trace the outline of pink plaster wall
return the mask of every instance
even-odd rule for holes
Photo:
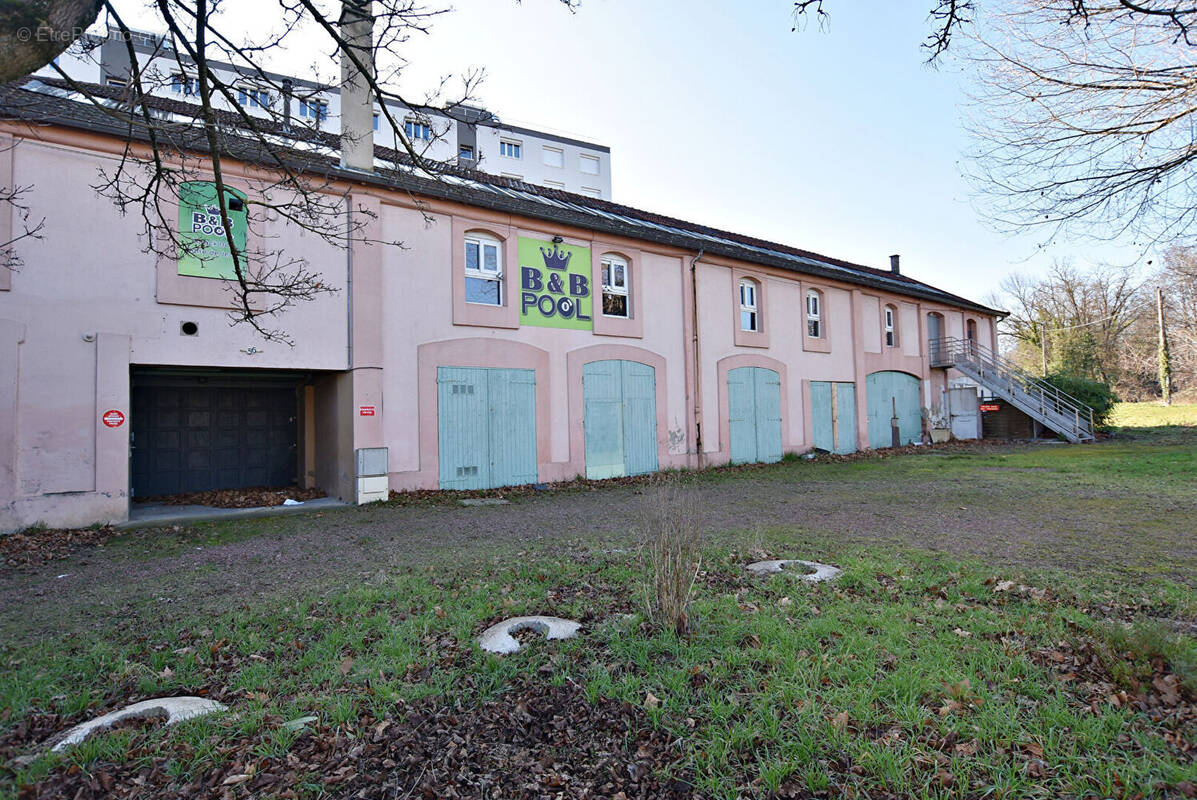
[[[344,250],[272,222],[264,225],[274,247],[307,255],[329,285],[342,291],[290,309],[273,322],[293,335],[295,346],[266,343],[246,325],[231,326],[223,308],[158,303],[156,258],[144,250],[137,214],[122,217],[112,203],[92,190],[100,168],[115,165],[112,157],[62,144],[26,139],[11,151],[13,182],[32,187],[27,196],[32,217],[46,219],[42,239],[20,241],[17,251],[25,265],[11,276],[11,290],[0,292],[0,355],[7,384],[17,387],[18,402],[0,392],[0,531],[40,522],[60,527],[126,519],[128,510],[129,421],[117,429],[100,425],[99,416],[111,407],[128,415],[130,364],[337,370],[346,368],[347,338]],[[182,321],[196,321],[201,331],[193,337],[179,335]]]
[[[141,251],[137,220],[120,214],[89,187],[109,157],[60,143],[29,141],[12,150],[13,181],[34,186],[30,199],[34,214],[48,218],[45,240],[21,245],[27,265],[0,294],[0,369],[17,380],[0,385],[0,530],[39,521],[62,526],[125,518],[128,505],[128,425],[112,430],[99,424],[99,414],[111,407],[128,413],[130,364],[301,369],[326,373],[313,388],[315,480],[334,495],[353,499],[353,449],[370,446],[388,447],[391,488],[429,488],[438,485],[436,374],[437,366],[521,367],[536,370],[537,449],[541,481],[568,478],[585,471],[581,372],[588,361],[626,357],[656,369],[658,460],[663,469],[727,461],[727,371],[736,366],[766,366],[782,375],[783,450],[790,453],[809,449],[808,386],[811,379],[857,383],[859,443],[867,443],[864,380],[874,370],[902,370],[923,378],[928,398],[933,387],[925,359],[925,313],[934,309],[945,315],[945,335],[963,335],[964,314],[949,307],[704,256],[691,274],[691,252],[438,202],[417,211],[405,195],[353,190],[347,202],[370,227],[348,251],[276,222],[265,221],[261,240],[305,256],[338,293],[297,305],[276,321],[295,338],[294,347],[264,342],[245,326],[232,326],[206,286],[187,304],[187,287],[167,278],[177,291],[163,299],[160,265]],[[596,321],[595,332],[518,326],[517,236],[553,237],[591,248],[596,294],[598,262],[603,252],[622,253],[632,265],[632,319]],[[462,234],[482,229],[504,241],[507,304],[497,309],[464,304]],[[759,281],[762,331],[747,335],[739,329],[738,279],[744,274]],[[822,291],[825,338],[812,342],[805,336],[805,290]],[[882,348],[880,312],[886,302],[899,308],[899,347]],[[992,321],[977,315],[981,343],[992,344]],[[199,337],[178,334],[184,320],[200,324]],[[361,405],[374,405],[374,417],[361,417]]]

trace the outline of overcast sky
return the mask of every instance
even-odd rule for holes
[[[402,89],[417,98],[445,76],[484,66],[488,75],[477,97],[506,121],[568,134],[612,147],[613,200],[653,211],[761,237],[871,266],[888,267],[888,254],[901,253],[904,273],[974,299],[983,300],[1009,272],[1041,272],[1053,258],[1075,257],[1078,262],[1134,259],[1135,253],[1076,243],[1039,248],[1040,236],[1002,236],[987,225],[962,175],[968,140],[963,125],[970,75],[951,59],[935,70],[925,65],[921,42],[929,30],[925,16],[930,1],[836,0],[827,30],[813,24],[793,33],[790,0],[758,0],[736,3],[700,0],[585,0],[573,14],[555,0],[457,0],[452,12],[436,19],[428,35],[417,35],[406,45]],[[311,50],[273,55],[279,70],[301,72],[311,63]],[[272,15],[273,3],[235,5],[236,13]]]

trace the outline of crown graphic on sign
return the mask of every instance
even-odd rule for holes
[[[551,253],[543,247],[539,248],[544,260],[545,265],[548,269],[559,270],[566,270],[573,253],[565,253],[559,251],[555,243]]]
[[[220,207],[217,205],[208,205],[205,210],[207,214],[214,216],[220,216]]]

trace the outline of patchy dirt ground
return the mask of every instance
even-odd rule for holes
[[[295,787],[303,783],[336,796],[362,798],[570,798],[608,798],[676,800],[693,797],[693,785],[683,777],[662,778],[663,769],[677,761],[681,751],[664,730],[651,728],[643,710],[606,697],[590,703],[576,685],[546,686],[531,682],[483,704],[456,708],[432,697],[401,707],[383,719],[364,717],[351,726],[318,725],[305,728],[283,757],[262,757],[263,743],[247,736],[226,745],[223,762],[184,787],[180,797],[221,798],[236,795],[295,797]],[[170,774],[170,754],[135,746],[130,758],[101,770],[64,769],[22,791],[21,800],[48,798],[151,798],[174,792],[174,776]],[[50,725],[59,721],[39,718],[38,724]],[[22,727],[15,735],[34,733]]]
[[[784,537],[809,558],[833,551],[837,543],[894,543],[990,559],[996,563],[1110,571],[1136,579],[1154,574],[1197,583],[1197,494],[1191,484],[1135,472],[1136,451],[1128,458],[1125,445],[1098,444],[1079,448],[1038,445],[955,449],[851,462],[787,463],[729,470],[694,478],[704,501],[698,517],[712,534],[752,537],[757,530]],[[443,502],[402,502],[300,515],[206,524],[193,528],[136,531],[49,563],[0,567],[0,639],[14,645],[84,627],[129,626],[148,618],[168,619],[236,607],[263,596],[295,596],[321,586],[339,586],[391,570],[458,559],[485,560],[526,550],[628,547],[646,496],[643,484],[513,492],[510,505],[469,507]],[[1177,449],[1142,446],[1143,460]]]

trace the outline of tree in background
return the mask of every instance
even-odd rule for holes
[[[1197,4],[1189,0],[924,0],[931,29],[923,45],[931,63],[959,50],[979,80],[973,129],[979,143],[970,160],[971,176],[997,227],[1042,229],[1048,238],[1064,231],[1100,238],[1126,238],[1143,244],[1173,241],[1197,233],[1197,195],[1193,178],[1197,160],[1197,129],[1190,123],[1197,111],[1197,61],[1192,58],[1197,38]],[[792,6],[797,26],[811,18],[826,23],[836,0],[797,0]]]
[[[1133,268],[1104,266],[1090,272],[1083,272],[1070,263],[1057,261],[1045,276],[1037,278],[1014,274],[1003,281],[996,301],[1011,311],[1003,322],[1001,332],[1015,341],[1015,359],[1031,372],[1038,372],[1046,338],[1049,372],[1060,372],[1114,384],[1121,378],[1118,354],[1127,332],[1134,324],[1143,301],[1143,285]]]

